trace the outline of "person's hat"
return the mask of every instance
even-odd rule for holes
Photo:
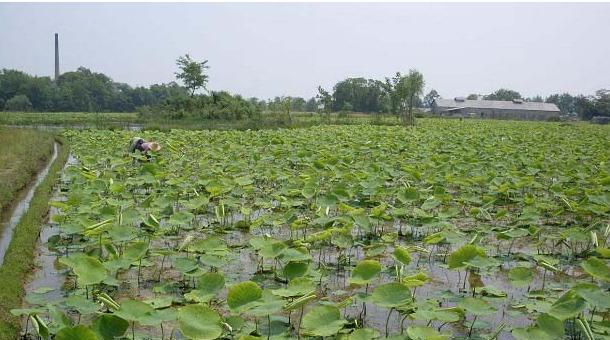
[[[150,142],[150,149],[155,152],[159,151],[161,148],[160,144],[156,142],[152,142],[151,144]]]

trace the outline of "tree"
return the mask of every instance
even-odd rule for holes
[[[539,95],[537,95],[531,98],[527,98],[526,101],[533,102],[544,102],[544,99]]]
[[[479,96],[478,94],[469,94],[466,99],[469,100],[478,100]]]
[[[333,111],[342,111],[346,103],[348,103],[352,106],[353,111],[362,112],[376,112],[380,111],[380,100],[383,94],[381,82],[372,79],[358,78],[348,78],[336,84],[333,89]]]
[[[20,94],[21,95],[16,95],[8,100],[5,105],[6,109],[9,111],[15,111],[24,112],[31,111],[32,109],[32,104],[28,98],[27,96]]]
[[[386,78],[386,91],[389,91],[389,97],[391,98],[392,108],[393,112],[400,114],[403,124],[407,126],[411,126],[415,124],[415,120],[413,114],[413,108],[419,100],[420,95],[422,94],[425,83],[422,74],[418,71],[412,68],[405,77],[398,72],[392,79]]]
[[[189,89],[191,98],[194,95],[195,91],[200,88],[206,90],[206,85],[209,77],[203,72],[210,67],[206,65],[208,61],[206,60],[202,62],[197,62],[192,59],[188,53],[184,56],[182,56],[177,59],[176,63],[180,71],[176,73],[176,77],[184,83],[185,87]]]
[[[507,89],[500,89],[488,95],[484,96],[484,100],[489,100],[510,101],[514,99],[522,99],[522,97],[520,93],[516,91]]]
[[[423,103],[424,107],[426,107],[432,109],[435,107],[436,103],[436,99],[437,99],[441,97],[436,90],[432,89],[429,93],[424,96]]]
[[[315,97],[312,97],[306,102],[305,107],[305,111],[310,112],[314,112],[317,110],[317,106],[318,104]]]
[[[555,103],[560,110],[565,113],[571,113],[576,112],[575,101],[576,98],[568,93],[564,93],[562,94],[555,94],[551,95],[546,98],[545,102],[550,103]]]
[[[332,110],[333,101],[332,97],[329,92],[324,89],[320,86],[318,86],[318,93],[317,98],[321,103],[323,106],[323,112],[325,112],[328,118],[330,118],[330,114]]]

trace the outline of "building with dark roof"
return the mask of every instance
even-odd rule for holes
[[[480,100],[470,100],[459,97],[452,99],[436,99],[433,112],[442,116],[465,117],[499,119],[541,120],[548,120],[555,117],[559,117],[561,113],[558,107],[552,103],[530,102],[524,102],[523,100],[517,99],[510,101]]]

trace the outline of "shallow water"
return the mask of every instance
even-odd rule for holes
[[[27,211],[36,190],[40,184],[46,177],[52,164],[56,160],[58,152],[59,144],[55,142],[52,157],[41,171],[37,175],[35,180],[28,190],[26,194],[15,206],[13,212],[7,216],[10,216],[0,229],[2,233],[0,236],[0,266],[3,264],[5,255],[11,242],[15,227],[18,225],[22,217]]]

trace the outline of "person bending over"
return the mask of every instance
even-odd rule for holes
[[[132,153],[136,151],[137,150],[144,153],[148,153],[149,151],[154,152],[159,151],[161,148],[160,144],[156,142],[148,142],[143,139],[139,137],[134,137],[131,141],[129,148],[129,152]]]

